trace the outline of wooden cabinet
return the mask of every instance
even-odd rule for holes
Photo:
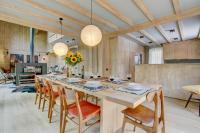
[[[164,60],[181,59],[200,59],[200,40],[190,40],[188,41],[176,42],[168,44],[165,44],[163,47],[163,52]]]

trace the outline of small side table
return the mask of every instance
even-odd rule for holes
[[[191,100],[191,99],[195,100],[199,102],[199,117],[200,115],[200,99],[194,98],[191,97],[194,95],[200,96],[200,85],[189,85],[187,86],[183,86],[182,88],[187,91],[190,92],[190,95],[185,106],[186,109],[188,105]]]

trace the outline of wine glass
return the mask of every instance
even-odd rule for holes
[[[93,79],[94,77],[93,73],[90,74],[90,79]]]
[[[111,77],[109,78],[111,82],[115,79],[114,78],[113,76],[109,76]]]
[[[131,80],[131,76],[132,78],[131,74],[128,74],[127,77],[128,80]]]
[[[101,74],[99,73],[97,73],[97,78],[101,78]]]

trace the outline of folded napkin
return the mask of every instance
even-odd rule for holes
[[[151,88],[147,86],[142,84],[136,83],[129,83],[127,87],[128,90],[137,91],[148,90]]]
[[[141,95],[148,91],[152,89],[151,87],[141,84],[137,83],[129,83],[129,85],[128,86],[120,87],[116,90],[120,91],[134,94]]]
[[[68,78],[67,81],[69,83],[73,83],[80,82],[82,80],[79,78]]]

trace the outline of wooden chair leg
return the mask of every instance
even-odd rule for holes
[[[65,131],[66,126],[67,122],[66,118],[64,118],[62,128],[62,132],[60,133],[64,133]]]
[[[96,96],[96,105],[98,105],[98,98]]]
[[[48,113],[48,119],[50,117],[50,113],[51,105],[51,97],[49,100]]]
[[[78,133],[81,133],[82,129],[82,123],[79,123],[79,126]]]
[[[51,105],[50,110],[49,119],[49,123],[53,122],[52,121],[53,108],[53,105]],[[52,104],[52,103],[51,102],[51,104]]]
[[[193,94],[191,92],[189,99],[188,99],[186,104],[185,107],[186,109],[191,99]]]
[[[162,129],[162,133],[165,133],[165,125],[163,125]]]
[[[61,107],[60,108],[60,133],[62,133],[62,126],[63,128],[62,124],[63,125],[62,121],[63,123],[63,111]]]
[[[42,97],[42,94],[40,94],[39,101],[38,109],[40,109]]]
[[[55,104],[53,98],[51,101],[50,114],[49,119],[49,123],[53,122],[52,121],[52,118],[54,106]]]
[[[44,112],[45,102],[46,104],[46,99],[44,97],[43,102],[42,112]]]
[[[121,133],[124,133],[125,126],[126,122],[126,119],[124,115],[122,128],[121,131]]]
[[[38,95],[37,91],[36,93],[35,104],[37,103]]]
[[[199,102],[199,117],[200,115],[200,100]]]

